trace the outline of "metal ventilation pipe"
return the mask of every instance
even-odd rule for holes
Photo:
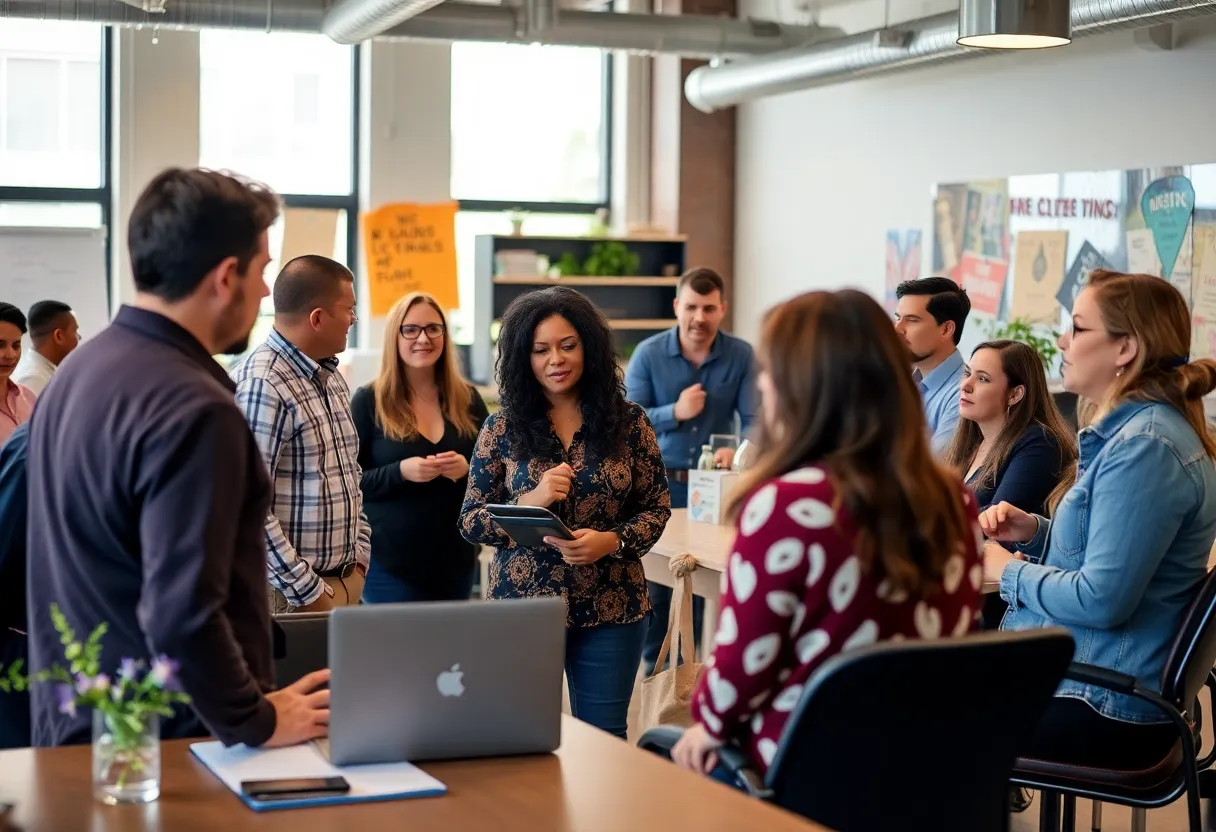
[[[343,44],[356,44],[372,38],[439,4],[443,0],[338,0],[325,14],[321,26],[322,32],[336,42]]]
[[[889,30],[867,32],[802,48],[712,67],[701,67],[691,72],[685,83],[686,99],[700,111],[709,112],[765,96],[826,85],[887,72],[964,58],[992,54],[991,50],[973,49],[957,46],[958,15],[950,12],[893,27],[904,32],[903,47],[879,45],[892,42]],[[1136,28],[1216,14],[1216,0],[1071,0],[1071,25],[1074,38],[1119,29]]]
[[[839,36],[841,30],[733,18],[563,11],[552,26],[529,36],[521,10],[511,7],[446,1],[384,32],[380,38],[531,43],[610,49],[644,53],[672,53],[694,58],[761,55]],[[136,6],[110,0],[0,0],[0,17],[80,21],[125,26],[158,26],[187,29],[222,28],[319,33],[326,10],[321,0],[170,0],[163,13],[149,13]]]

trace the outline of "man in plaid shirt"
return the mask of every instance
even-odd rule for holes
[[[286,263],[274,284],[275,325],[268,339],[230,372],[237,387],[237,401],[251,427],[274,482],[274,496],[266,526],[272,612],[322,611],[359,602],[370,555],[370,527],[362,509],[357,434],[352,420],[348,384],[338,372],[337,354],[345,349],[349,329],[356,320],[353,274],[341,264],[318,255],[305,255]]]

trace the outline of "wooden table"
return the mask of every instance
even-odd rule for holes
[[[642,560],[647,579],[665,586],[674,587],[674,578],[668,567],[670,558],[682,554],[689,554],[697,560],[697,568],[692,574],[692,591],[705,599],[702,639],[703,650],[712,644],[716,629],[722,578],[735,540],[736,530],[733,525],[715,525],[689,521],[687,509],[673,509],[669,521],[661,538]]]
[[[0,802],[16,803],[13,821],[22,832],[168,832],[272,830],[303,832],[342,830],[493,830],[500,832],[618,832],[661,829],[734,832],[743,829],[763,829],[767,832],[828,832],[823,828],[690,772],[565,716],[562,748],[554,755],[424,764],[423,768],[446,784],[450,793],[441,797],[307,809],[252,812],[189,753],[187,741],[168,741],[163,747],[162,797],[148,806],[105,807],[92,799],[89,747],[0,752]]]

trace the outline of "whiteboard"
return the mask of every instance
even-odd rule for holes
[[[57,300],[71,305],[77,318],[82,339],[98,334],[109,322],[106,260],[106,230],[102,228],[58,228],[0,227],[0,301],[11,303],[27,314],[34,303],[44,300]]]

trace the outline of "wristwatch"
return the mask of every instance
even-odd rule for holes
[[[624,556],[626,545],[624,537],[621,532],[615,532],[618,536],[618,548],[608,556],[619,559]]]

